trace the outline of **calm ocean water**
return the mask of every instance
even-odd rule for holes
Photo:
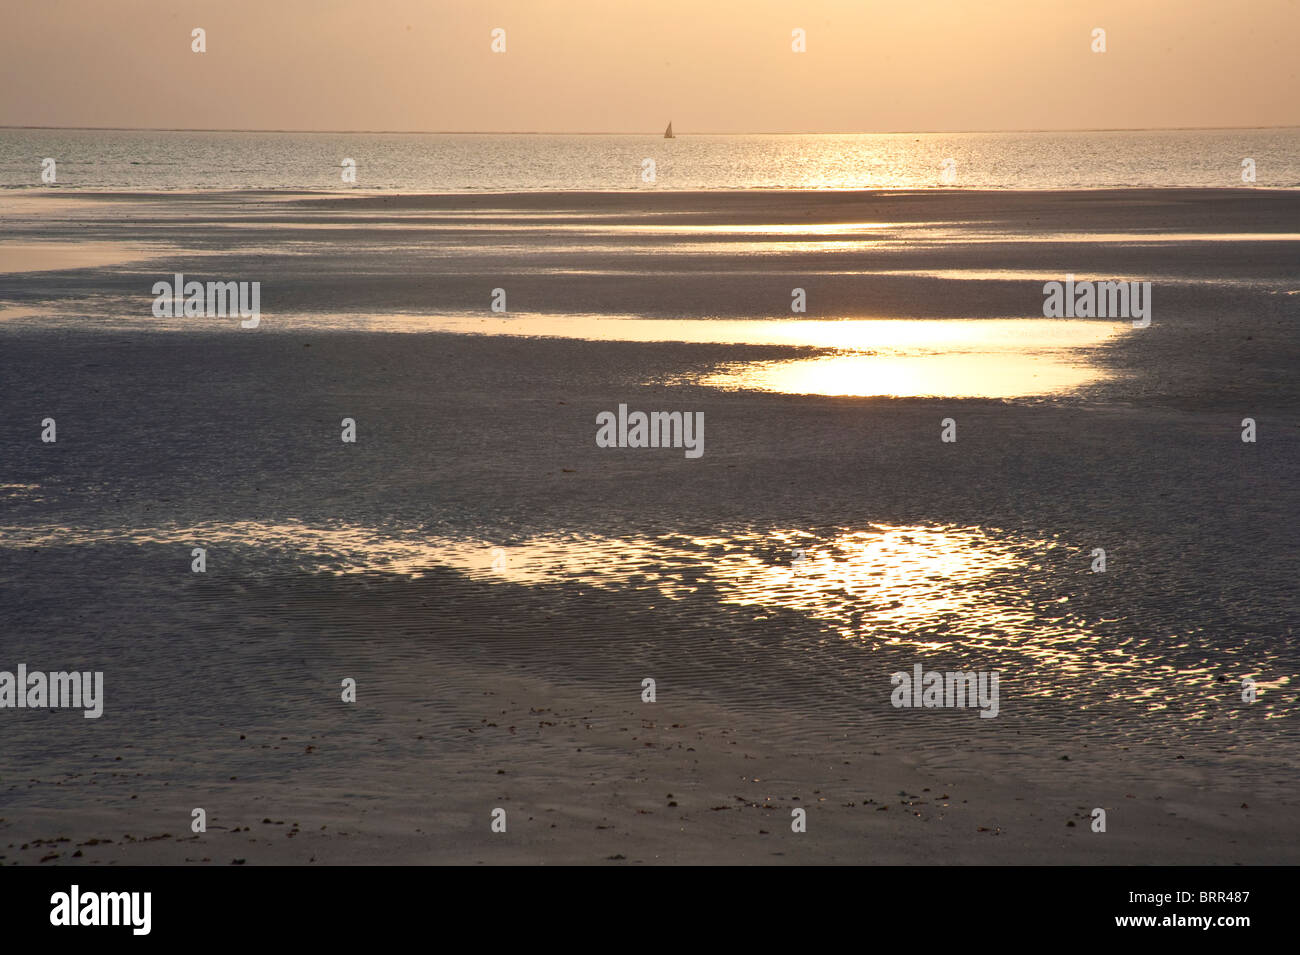
[[[691,136],[667,140],[658,135],[380,134],[59,130],[0,129],[0,189],[51,188],[41,181],[42,159],[56,160],[56,188],[96,190],[279,189],[428,192],[658,189],[685,190],[768,188],[827,189],[952,187],[1026,189],[1134,187],[1243,187],[1243,160],[1254,160],[1258,188],[1300,188],[1300,128],[1258,130],[920,134]],[[356,185],[342,181],[343,160],[356,161]],[[654,160],[654,182],[642,181],[646,159]]]

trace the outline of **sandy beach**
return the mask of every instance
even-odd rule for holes
[[[91,721],[70,710],[0,710],[0,864],[687,863],[1296,864],[1297,538],[1300,193],[1291,190],[1128,190],[1067,192],[781,193],[557,193],[424,196],[249,193],[28,195],[0,198],[0,568],[4,669],[104,671],[104,715]],[[812,393],[781,391],[787,363],[852,358],[847,378],[947,354],[943,340],[871,345],[878,323],[1004,321],[1042,320],[1043,283],[1069,276],[1152,282],[1150,327],[1110,321],[1104,341],[1015,352],[1032,374],[1049,359],[1080,374],[1066,390],[938,397],[924,387]],[[1000,713],[891,706],[891,674],[914,666],[1001,672]],[[619,407],[703,413],[704,453],[596,446],[596,415]],[[230,317],[155,318],[152,286],[174,276],[262,283],[259,328]],[[837,322],[867,338],[778,343],[734,322]],[[690,331],[622,336],[616,322],[650,320]],[[793,288],[806,290],[807,312],[791,315]],[[190,832],[192,809],[206,810],[207,832]],[[341,419],[355,420],[357,442],[340,441]],[[193,547],[206,549],[206,572],[191,572]],[[40,440],[45,418],[57,420],[57,443]],[[509,297],[505,315],[489,309],[495,288]],[[1091,573],[1094,548],[1106,549],[1107,571]]]

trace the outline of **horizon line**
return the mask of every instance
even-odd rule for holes
[[[634,131],[459,130],[399,130],[377,129],[353,130],[328,129],[244,128],[96,126],[76,126],[14,125],[0,124],[0,129],[60,131],[199,132],[234,133],[280,133],[348,135],[426,135],[645,136],[662,137],[662,133]],[[728,132],[704,131],[688,132],[677,136],[791,136],[880,135],[954,135],[978,133],[1052,133],[1268,130],[1300,128],[1295,123],[1257,126],[1102,127],[933,130],[894,130],[817,132],[809,131],[787,132]]]

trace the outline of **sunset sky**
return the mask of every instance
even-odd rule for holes
[[[679,133],[854,132],[1300,125],[1295,39],[1300,30],[1300,0],[806,0],[486,0],[51,0],[16,4],[6,12],[0,39],[0,125],[422,131],[654,132],[671,119]],[[190,52],[193,27],[207,30],[207,53]],[[1091,52],[1091,30],[1107,30],[1107,53]],[[491,53],[490,31],[505,28],[507,52]],[[807,53],[791,52],[791,30],[807,32]]]

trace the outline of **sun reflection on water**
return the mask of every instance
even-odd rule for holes
[[[626,316],[519,314],[506,318],[385,314],[366,318],[368,328],[396,331],[437,331],[469,334],[632,342],[675,342],[694,344],[786,346],[807,349],[808,357],[726,363],[705,372],[669,378],[668,384],[691,384],[728,390],[752,390],[837,396],[960,397],[1012,398],[1061,394],[1107,378],[1109,374],[1089,361],[1091,351],[1126,333],[1132,327],[1126,322],[1054,319],[845,319],[841,320],[649,319]],[[277,316],[278,320],[292,326],[294,316]],[[310,322],[321,323],[322,316],[312,316]]]
[[[1023,320],[906,321],[908,320],[805,323],[806,340],[816,340],[838,353],[809,358],[728,363],[700,376],[676,379],[674,383],[690,383],[727,390],[749,390],[833,396],[894,396],[1015,398],[1066,393],[1109,377],[1101,369],[1087,362],[1088,351],[1122,333],[1116,324],[1089,321]]]
[[[815,626],[800,638],[804,649],[839,647],[855,655],[846,674],[868,665],[862,652],[974,661],[1016,674],[1019,695],[1073,701],[1083,707],[1113,704],[1153,711],[1176,705],[1183,720],[1206,719],[1216,701],[1206,690],[1217,672],[1209,659],[1181,658],[1179,635],[1148,634],[1135,624],[1126,632],[1123,616],[1103,622],[1072,611],[1069,596],[1043,596],[1045,555],[1066,544],[975,527],[878,525],[862,529],[809,530],[792,528],[697,537],[675,534],[652,536],[547,535],[500,543],[349,524],[327,526],[249,521],[135,529],[0,527],[0,547],[11,549],[115,543],[184,549],[198,545],[222,548],[228,571],[242,578],[285,580],[301,575],[353,576],[375,574],[418,580],[439,569],[451,569],[469,580],[532,587],[578,585],[584,592],[650,594],[668,629],[710,607],[746,608],[745,619],[764,620],[791,613]],[[736,640],[735,653],[749,652],[743,634],[720,622],[720,637]],[[1260,688],[1277,690],[1291,681],[1285,676]],[[1257,667],[1272,665],[1269,653],[1251,659]],[[788,636],[786,628],[773,624],[776,643]]]

